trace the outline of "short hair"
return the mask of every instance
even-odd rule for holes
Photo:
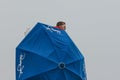
[[[62,21],[58,21],[60,22],[57,22],[56,26],[60,26],[66,24],[66,23]]]

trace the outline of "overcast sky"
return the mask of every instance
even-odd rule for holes
[[[120,61],[120,9],[120,0],[0,0],[0,55],[1,53],[0,60],[0,80],[15,80],[15,48],[24,37],[24,31],[25,31],[27,27],[29,27],[33,28],[34,25],[38,22],[46,23],[47,24],[51,25],[55,25],[57,21],[65,21],[67,24],[67,32],[85,57],[87,73],[88,80],[120,80]]]

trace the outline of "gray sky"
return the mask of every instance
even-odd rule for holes
[[[120,49],[120,0],[0,0],[0,54],[1,52],[0,61],[0,80],[15,80],[15,52],[15,48],[18,44],[24,37],[24,32],[27,27],[31,27],[31,28],[38,22],[46,23],[47,24],[51,25],[55,25],[57,21],[65,21],[67,24],[67,31],[77,46],[83,54],[85,58],[86,62],[86,65],[88,80],[120,80],[119,76],[120,72],[120,61]]]

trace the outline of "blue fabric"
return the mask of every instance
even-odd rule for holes
[[[16,48],[16,80],[87,80],[86,75],[85,64],[84,57],[76,46],[71,39],[64,30],[61,30],[52,26],[41,23],[37,23],[35,26],[28,34],[20,43]]]

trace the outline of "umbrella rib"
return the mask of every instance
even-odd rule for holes
[[[71,72],[77,76],[81,78],[81,79],[82,80],[82,78],[79,73],[78,75],[76,72],[70,70],[70,69],[67,68],[65,69]]]
[[[26,80],[39,75],[44,73],[50,71],[57,69],[57,67],[55,67],[49,70],[45,71],[44,71],[36,75],[34,75],[25,79]]]
[[[63,71],[65,78],[65,80],[67,80],[67,77],[64,71]]]
[[[52,44],[53,45],[53,43],[52,39],[51,39],[45,29],[46,35],[47,33],[49,40],[50,38],[50,41]],[[55,47],[54,46],[53,47],[55,50],[57,54],[57,51]],[[56,55],[58,59],[59,61],[58,55]]]
[[[80,61],[80,59],[76,60],[75,60],[71,62],[66,64],[67,65],[71,64],[75,62]]]
[[[33,52],[34,51],[26,50],[27,49],[19,48],[25,51],[30,52],[31,53],[32,52],[32,53],[35,53],[37,56],[38,54],[36,52]],[[43,57],[42,55],[41,57],[45,58],[46,59],[50,60],[52,62],[56,64],[58,63],[54,61],[52,59],[48,59],[49,58]],[[40,56],[40,55],[39,55]]]

